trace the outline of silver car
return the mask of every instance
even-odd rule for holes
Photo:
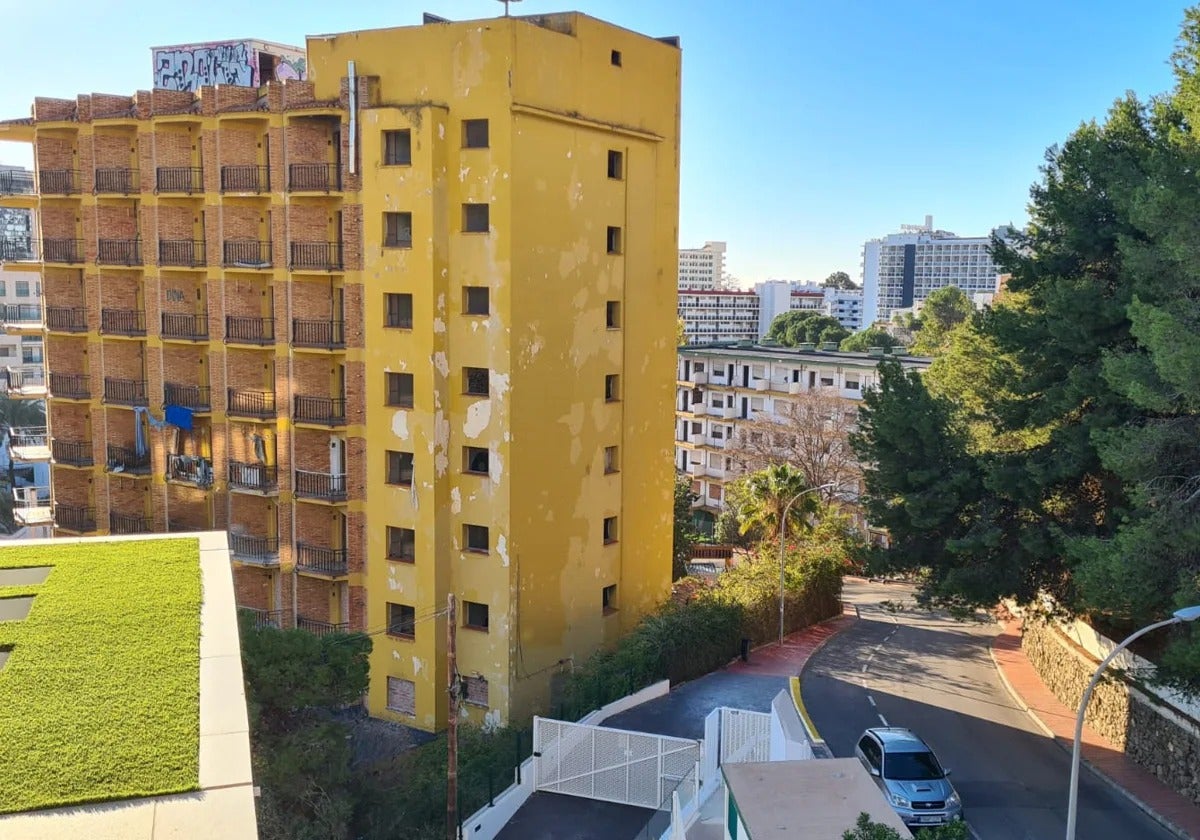
[[[909,729],[890,727],[868,729],[859,740],[855,752],[902,821],[910,827],[931,826],[964,819],[961,799],[948,780],[949,771],[943,769],[930,747]]]

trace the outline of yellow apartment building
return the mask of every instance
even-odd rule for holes
[[[471,718],[504,721],[547,708],[555,677],[628,630],[669,590],[681,63],[678,40],[646,37],[577,13],[453,22],[430,17],[417,26],[309,37],[305,79],[34,101],[32,118],[0,122],[0,138],[34,144],[35,186],[0,196],[0,203],[36,209],[41,247],[25,268],[42,274],[55,530],[65,534],[228,529],[239,604],[266,622],[318,632],[352,628],[373,635],[369,711],[431,731],[444,725],[448,705],[445,606],[451,592],[459,601],[458,665]]]

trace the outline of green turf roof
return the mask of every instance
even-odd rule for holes
[[[0,621],[0,648],[12,648],[0,679],[0,814],[38,808],[198,790],[199,770],[199,650],[201,583],[198,540],[186,539],[142,541],[92,541],[76,544],[0,547],[0,569],[43,566],[54,568],[42,585],[0,586],[0,598],[34,594],[33,605],[24,621]]]

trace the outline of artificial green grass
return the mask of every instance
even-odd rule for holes
[[[171,540],[105,542],[0,548],[0,568],[50,566],[54,568],[43,585],[0,587],[0,598],[32,594],[36,597],[26,620],[0,622],[0,647],[12,650],[0,674],[0,813],[187,791],[198,789],[199,755],[199,647],[201,583],[197,540]]]

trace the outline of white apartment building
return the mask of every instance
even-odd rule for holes
[[[862,329],[862,292],[832,289],[810,284],[802,284],[794,281],[772,280],[754,285],[754,290],[761,299],[759,334],[756,338],[765,336],[775,318],[786,311],[799,310],[819,311],[836,319],[845,327],[852,332]]]
[[[724,288],[726,275],[725,263],[726,243],[722,241],[707,241],[702,248],[688,249],[678,249],[679,263],[678,288],[681,292],[685,290],[715,290]]]
[[[689,345],[743,340],[756,341],[760,336],[760,298],[754,291],[742,290],[700,290],[688,291],[681,288],[678,294],[678,316],[684,321],[684,336]]]
[[[932,216],[926,215],[924,225],[902,225],[900,232],[864,243],[862,264],[863,298],[862,324],[867,327],[878,321],[888,321],[895,310],[909,308],[924,300],[932,291],[954,285],[970,296],[980,293],[993,293],[997,290],[998,270],[990,254],[991,236],[963,237],[933,228]],[[1004,236],[1009,229],[1005,227],[993,230],[993,234]]]

